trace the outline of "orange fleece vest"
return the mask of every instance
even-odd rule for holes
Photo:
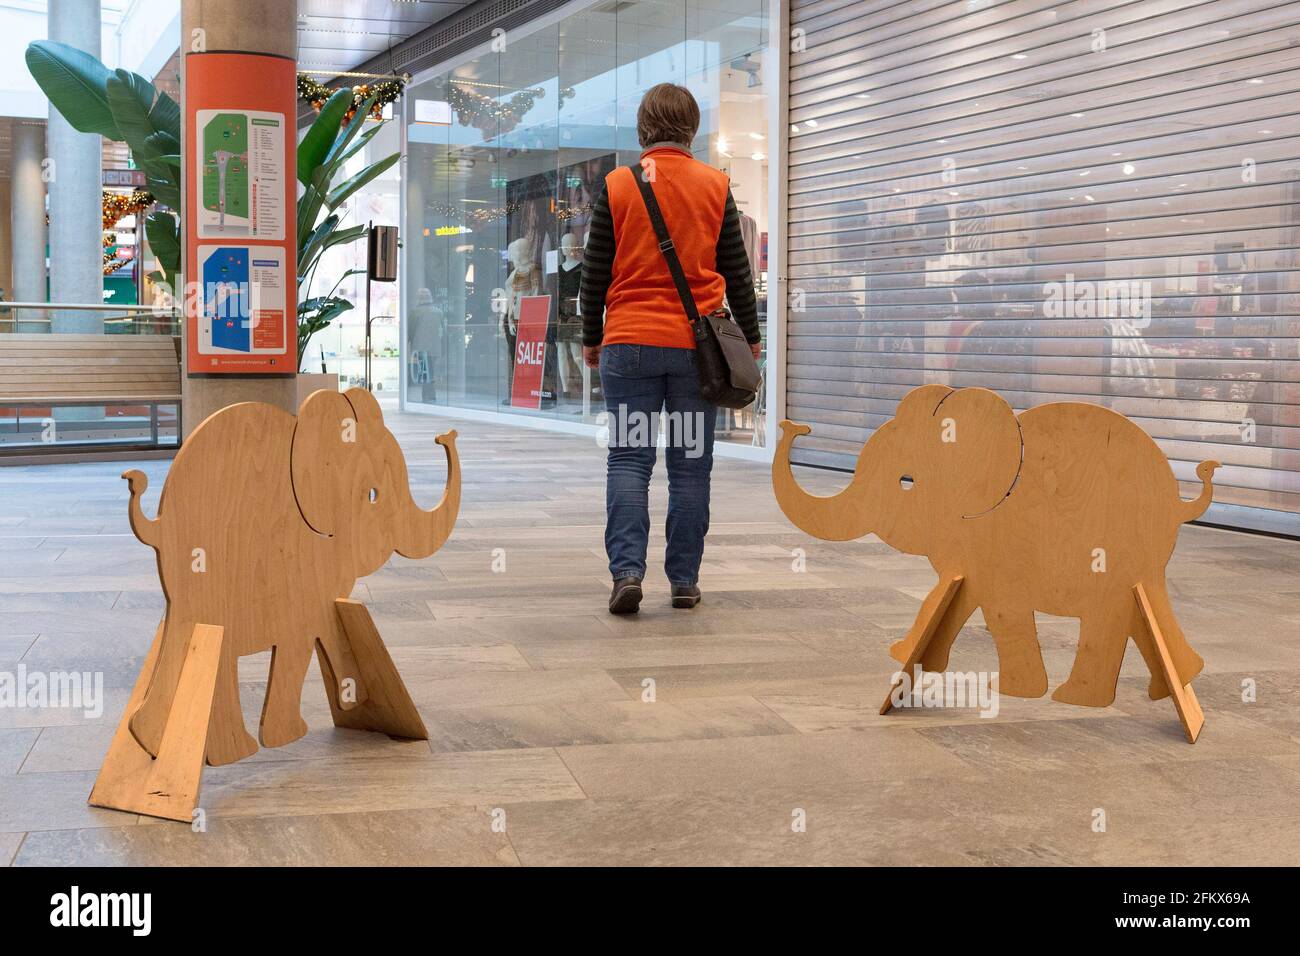
[[[615,255],[607,294],[603,344],[636,344],[694,349],[694,336],[661,251],[632,170],[621,166],[607,175],[606,183],[615,239]],[[642,160],[653,160],[652,186],[701,315],[722,307],[726,281],[716,270],[716,251],[729,185],[728,175],[672,147],[658,147],[645,153]]]

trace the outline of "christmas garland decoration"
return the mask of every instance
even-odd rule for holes
[[[352,87],[353,103],[345,115],[345,121],[350,121],[363,103],[372,96],[376,99],[370,110],[370,118],[380,119],[385,106],[395,102],[401,97],[406,82],[405,78],[395,77],[394,79],[357,85]],[[297,89],[299,98],[309,103],[318,112],[337,90],[322,84],[306,73],[298,73],[297,78]]]
[[[467,225],[481,226],[510,215],[521,206],[518,200],[512,201],[501,207],[480,207],[467,209],[435,200],[426,203],[426,207],[437,216],[453,221],[459,221]]]
[[[105,230],[111,229],[125,217],[139,214],[156,202],[155,197],[146,190],[136,189],[129,195],[106,191],[102,192],[102,223]]]
[[[102,242],[103,247],[102,260],[102,275],[109,276],[124,264],[124,260],[118,258],[116,250],[117,238],[116,233],[105,233]]]
[[[541,86],[519,90],[507,102],[501,102],[491,96],[477,92],[454,80],[448,84],[448,101],[461,125],[479,129],[486,139],[512,131],[546,92]],[[576,93],[572,87],[564,87],[559,92],[559,108]]]

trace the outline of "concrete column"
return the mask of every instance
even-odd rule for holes
[[[39,123],[14,120],[12,127],[12,166],[10,186],[10,229],[12,286],[6,286],[7,296],[11,301],[48,301],[46,294],[46,263],[45,184],[42,177],[42,162],[45,157],[45,130]],[[49,327],[46,323],[22,322],[23,318],[38,319],[46,316],[30,313],[13,313],[20,320],[14,330],[22,332],[48,332]]]
[[[297,39],[297,0],[182,0],[182,94],[184,98],[186,53],[193,48],[196,35],[201,36],[205,50],[268,53],[296,59]],[[296,380],[292,375],[270,378],[182,378],[183,426],[186,437],[208,416],[226,406],[245,401],[264,402],[297,413]],[[184,127],[182,150],[182,186],[193,162],[192,130]],[[295,132],[295,121],[290,117],[290,136]],[[286,227],[292,231],[295,225],[291,220]]]
[[[0,288],[3,292],[3,300],[13,300],[11,198],[12,179],[0,180]],[[8,327],[0,325],[0,329]]]
[[[102,138],[97,134],[77,133],[51,105],[47,133],[47,147],[52,166],[49,188],[50,244],[50,295],[53,302],[102,304]],[[99,0],[63,0],[48,4],[48,38],[74,46],[99,58],[101,46],[101,12]],[[104,327],[102,315],[94,312],[52,312],[52,331],[66,333],[101,333]]]

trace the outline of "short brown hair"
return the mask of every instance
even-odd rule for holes
[[[699,106],[693,95],[686,87],[671,83],[660,83],[648,90],[642,98],[637,114],[637,129],[639,142],[643,148],[659,142],[673,142],[689,147],[699,128],[701,117]]]

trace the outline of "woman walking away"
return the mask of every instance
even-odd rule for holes
[[[693,608],[701,599],[698,576],[709,519],[709,501],[716,408],[700,396],[693,331],[663,255],[632,167],[619,167],[607,175],[589,225],[580,291],[585,363],[600,370],[609,424],[606,544],[613,584],[608,610],[619,615],[639,610],[649,534],[648,488],[656,457],[656,437],[663,417],[669,489],[665,566],[674,608]],[[722,307],[724,296],[757,359],[760,339],[753,282],[728,175],[692,158],[690,148],[700,123],[699,105],[686,87],[664,83],[647,91],[637,113],[641,176],[651,186],[701,316]]]

